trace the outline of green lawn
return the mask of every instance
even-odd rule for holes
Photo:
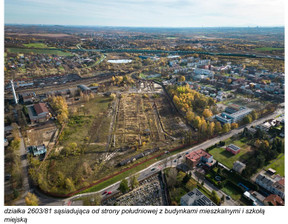
[[[73,54],[69,52],[60,51],[58,50],[38,49],[34,49],[30,48],[32,49],[26,48],[28,49],[22,48],[7,48],[7,51],[10,53],[28,53],[45,54],[52,54],[60,56],[72,56]]]
[[[282,175],[280,176],[285,176],[285,166],[284,168],[285,162],[285,157],[283,153],[281,153],[275,160],[271,161],[271,163],[265,168],[267,169],[271,168],[275,170],[276,170],[277,174]]]
[[[55,48],[53,47],[48,47],[46,44],[42,43],[30,43],[28,44],[22,44],[26,47],[31,48]]]
[[[230,140],[226,141],[225,148],[218,148],[220,147],[215,148],[208,152],[214,156],[212,157],[229,168],[233,168],[233,163],[238,160],[242,161],[241,160],[241,156],[243,160],[243,158],[248,151],[249,151],[250,147],[245,143],[245,139],[239,140],[234,140],[228,139]],[[227,145],[231,144],[232,143],[235,145],[240,147],[241,149],[239,153],[235,155],[229,152],[225,149]]]
[[[257,48],[254,50],[261,51],[284,51],[284,48],[280,48],[266,47],[260,47],[262,48]]]
[[[239,200],[241,198],[242,192],[236,188],[230,183],[228,182],[221,190],[225,193],[230,196],[235,200]]]

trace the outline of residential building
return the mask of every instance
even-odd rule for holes
[[[270,175],[266,173],[266,174],[262,172],[256,177],[256,181],[255,181],[257,184],[270,192],[279,196],[283,199],[284,199],[285,193],[284,188],[285,182],[285,178],[278,175]]]
[[[239,173],[241,174],[242,172],[246,167],[247,166],[243,163],[237,160],[237,162],[236,160],[233,164],[233,170],[234,170]]]
[[[198,149],[200,150],[193,151],[186,155],[186,164],[187,164],[189,168],[193,169],[194,168],[200,163],[202,163],[209,167],[212,167],[210,166],[214,165],[215,161],[213,160],[213,156],[202,149]]]
[[[239,153],[240,151],[240,147],[237,146],[233,144],[231,144],[227,146],[226,149],[228,151],[235,155]],[[239,160],[238,162],[240,163]]]
[[[214,203],[201,192],[196,188],[194,190],[188,193],[181,197],[180,202],[181,206],[216,206],[216,204]]]
[[[284,206],[284,202],[281,197],[277,196],[279,195],[272,194],[270,195],[264,199],[264,203],[268,205],[279,206]]]
[[[29,146],[28,148],[28,152],[32,154],[34,155],[32,156],[36,156],[40,155],[45,154],[47,150],[44,144],[43,145],[33,146]]]

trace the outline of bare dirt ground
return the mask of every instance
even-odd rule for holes
[[[53,140],[57,130],[57,128],[55,124],[51,122],[44,124],[29,130],[27,130],[27,137],[26,146],[35,145],[45,144],[46,147],[49,144],[53,144]]]

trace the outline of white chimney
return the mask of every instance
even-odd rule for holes
[[[10,80],[13,94],[14,100],[16,105],[17,103],[18,105],[18,101],[15,90],[13,80]]]

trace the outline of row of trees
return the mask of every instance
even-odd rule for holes
[[[60,96],[53,96],[53,97],[49,99],[49,101],[52,107],[56,112],[57,114],[57,118],[58,122],[62,125],[68,121],[69,112],[68,111],[68,106],[66,101],[64,97]]]
[[[121,86],[127,84],[134,84],[134,80],[129,76],[127,75],[123,76],[113,76],[111,79],[114,85]]]
[[[204,112],[204,109],[210,109],[211,105],[215,105],[215,101],[211,97],[207,97],[204,95],[194,90],[190,89],[189,85],[188,84],[185,86],[174,86],[168,87],[168,93],[173,97],[173,101],[176,106],[179,110],[185,114],[189,111],[193,112],[194,111],[198,114],[206,114],[202,116],[208,116],[213,115],[211,111],[205,110]]]
[[[19,190],[21,189],[23,182],[22,172],[20,154],[20,139],[18,130],[16,126],[17,125],[13,125],[13,132],[12,130],[13,139],[10,143],[8,147],[5,151],[5,173],[10,173],[11,175],[10,184],[11,182],[11,188],[13,192],[13,197],[14,199],[18,197],[19,195]]]

